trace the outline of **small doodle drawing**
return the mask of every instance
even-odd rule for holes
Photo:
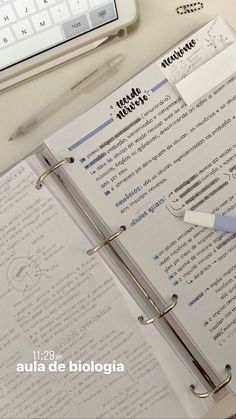
[[[49,270],[42,269],[36,260],[34,260],[33,256],[28,256],[26,257],[17,257],[12,259],[8,267],[7,276],[8,283],[9,287],[14,289],[17,291],[24,293],[30,290],[36,286],[39,282],[43,276],[47,276],[46,273]]]
[[[178,198],[175,199],[174,194],[172,191],[168,196],[168,203],[166,206],[166,208],[170,214],[177,218],[182,218],[183,216],[183,209],[185,206],[185,204],[184,203],[180,203]]]

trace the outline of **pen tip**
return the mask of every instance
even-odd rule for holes
[[[13,139],[13,137],[11,137],[7,140],[10,141],[14,140]]]

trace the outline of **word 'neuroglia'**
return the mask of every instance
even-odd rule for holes
[[[141,89],[137,88],[132,88],[132,89],[129,95],[127,95],[115,103],[120,110],[117,114],[116,117],[120,119],[124,118],[126,116],[130,113],[134,111],[138,106],[143,105],[148,100],[148,96],[146,94],[142,95]]]

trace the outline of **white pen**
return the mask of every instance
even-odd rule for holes
[[[53,101],[38,113],[34,115],[19,127],[9,139],[9,142],[17,137],[26,135],[35,129],[42,121],[46,119],[58,110],[75,97],[78,93],[84,89],[89,86],[100,78],[108,73],[115,67],[124,59],[124,54],[120,53],[108,61],[70,88],[70,90],[63,94]]]
[[[188,223],[196,225],[213,229],[220,230],[227,232],[236,233],[236,217],[234,217],[226,215],[220,215],[194,211],[186,210],[183,217],[183,221],[187,222]]]

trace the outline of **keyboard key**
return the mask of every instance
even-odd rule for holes
[[[35,0],[36,3],[39,9],[43,9],[43,8],[51,6],[56,3],[56,0]]]
[[[113,3],[111,3],[104,6],[91,11],[90,14],[90,18],[93,26],[95,27],[101,25],[114,19],[117,17],[116,14]]]
[[[25,39],[23,44],[28,56],[35,54],[35,51],[42,51],[54,45],[63,41],[63,38],[61,30],[58,25],[47,30],[37,33],[33,36],[29,37]],[[15,43],[1,51],[4,53],[4,67],[9,65],[22,59],[22,47],[20,47],[19,43]],[[0,70],[2,66],[2,61],[0,59]]]
[[[43,12],[33,15],[32,18],[33,25],[36,31],[44,30],[45,29],[49,28],[52,24],[52,22],[48,12],[45,9]]]
[[[83,33],[89,30],[90,29],[89,26],[88,20],[86,15],[82,15],[75,18],[62,24],[62,27],[66,38],[68,39]]]
[[[94,8],[94,7],[98,7],[105,3],[107,1],[105,0],[90,0],[90,6]]]
[[[73,15],[78,15],[76,14],[82,13],[88,10],[88,1],[86,0],[69,0],[69,4]]]
[[[70,17],[70,13],[67,5],[64,1],[64,3],[60,3],[60,4],[56,6],[51,8],[50,10],[54,23],[62,22],[63,21]]]
[[[0,48],[5,47],[9,45],[15,41],[14,37],[10,29],[9,28],[5,28],[0,31]]]
[[[12,25],[13,30],[18,40],[21,40],[33,34],[33,30],[28,19],[26,19]]]
[[[8,5],[4,5],[4,6],[0,8],[0,27],[11,23],[16,20],[16,17],[13,9],[11,5],[9,3]]]
[[[13,4],[16,10],[19,17],[21,18],[31,14],[32,12],[33,14],[36,10],[33,0],[16,0]]]

